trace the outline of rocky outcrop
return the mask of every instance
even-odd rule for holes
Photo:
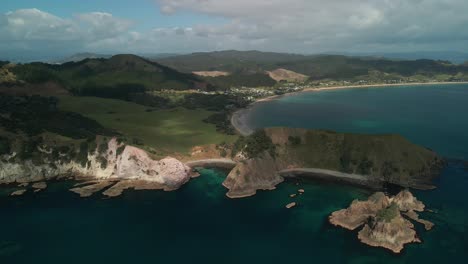
[[[161,190],[170,191],[173,189],[168,189],[167,187],[156,182],[152,182],[139,180],[123,180],[125,181],[120,181],[108,189],[104,192],[103,193],[104,196],[111,197],[115,197],[120,196],[123,192],[124,191],[128,189],[141,190]]]
[[[370,224],[366,224],[362,230],[358,233],[358,237],[361,242],[374,247],[383,247],[390,250],[395,253],[400,253],[406,244],[411,243],[417,243],[421,242],[417,236],[416,232],[412,223],[401,216],[400,212],[396,212],[397,215],[388,221],[384,219],[374,218]]]
[[[349,230],[354,230],[359,227],[363,225],[367,222],[370,217],[376,216],[379,211],[389,206],[390,204],[390,200],[383,192],[378,192],[373,195],[366,201],[354,200],[348,208],[333,212],[329,218],[330,223],[336,226],[339,226]]]
[[[402,211],[412,211],[423,212],[425,208],[425,205],[415,197],[413,195],[410,191],[406,190],[404,190],[397,194],[392,200],[395,204],[397,204],[401,212]]]
[[[20,189],[22,190],[18,190],[11,193],[10,196],[20,196],[26,193],[28,191],[25,189]]]
[[[377,193],[373,195],[366,201],[353,201],[349,208],[337,211],[332,213],[329,218],[330,223],[350,230],[354,230],[361,226],[365,225],[358,234],[359,241],[371,246],[385,248],[399,254],[406,244],[411,243],[421,242],[417,236],[414,226],[409,220],[402,216],[402,214],[408,218],[424,225],[427,231],[435,225],[427,220],[420,219],[418,214],[413,210],[424,211],[424,204],[416,199],[409,191],[405,190],[394,197],[388,197],[382,193]]]
[[[90,185],[87,185],[82,187],[78,187],[70,189],[70,191],[76,193],[80,195],[80,197],[89,197],[93,195],[95,193],[99,192],[104,189],[110,186],[116,182],[108,181],[101,181],[103,182],[94,183]]]
[[[168,190],[175,190],[185,183],[190,179],[190,168],[176,159],[169,157],[159,160],[153,160],[144,150],[131,146],[120,143],[114,138],[107,142],[105,147],[101,147],[87,154],[87,162],[78,162],[74,160],[58,159],[51,162],[40,165],[34,164],[32,160],[27,160],[20,163],[16,162],[10,162],[8,157],[0,160],[0,183],[9,183],[20,182],[18,183],[45,181],[55,178],[62,175],[70,175],[76,178],[94,179],[101,180],[137,180],[159,184]]]
[[[231,198],[241,198],[255,195],[257,190],[271,190],[275,189],[277,184],[281,183],[284,179],[278,174],[281,165],[277,163],[271,155],[266,152],[262,154],[261,158],[257,158],[246,160],[239,162],[235,168],[230,172],[223,184],[229,190],[226,195]]]

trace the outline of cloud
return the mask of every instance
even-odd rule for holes
[[[98,12],[94,12],[90,13],[80,14],[76,16],[77,20],[85,24],[81,26],[92,39],[103,39],[112,38],[125,33],[129,30],[133,24],[131,21],[123,19],[113,17],[113,15],[108,13]]]
[[[170,15],[182,11],[188,11],[229,18],[230,22],[224,25],[202,25],[194,26],[200,36],[215,37],[222,35],[243,39],[262,40],[267,49],[274,49],[280,46],[290,47],[296,51],[310,52],[351,49],[357,50],[372,46],[384,50],[389,48],[405,50],[410,45],[436,49],[445,49],[440,46],[443,41],[446,49],[463,48],[463,44],[467,44],[468,32],[465,28],[468,24],[468,1],[464,0],[326,0],[235,0],[157,0],[162,12]]]
[[[97,12],[80,14],[70,18],[62,18],[46,12],[36,9],[22,9],[0,15],[0,47],[4,53],[10,53],[33,52],[47,56],[50,54],[62,54],[85,50],[89,47],[99,47],[105,50],[105,45],[109,45],[114,41],[124,38],[132,39],[135,35],[128,31],[132,25],[130,21],[114,17],[110,14]],[[120,44],[125,45],[121,41]]]
[[[390,52],[436,50],[452,50],[467,51],[468,43],[468,1],[462,0],[288,0],[155,0],[162,14],[169,16],[176,14],[192,20],[184,27],[177,25],[165,27],[155,24],[152,29],[143,31],[135,29],[136,24],[128,19],[117,17],[109,13],[97,12],[77,14],[71,17],[61,17],[36,9],[22,9],[0,15],[0,49],[6,54],[30,52],[44,54],[68,53],[80,51],[86,51],[110,53],[127,52],[135,53],[186,52],[231,49],[254,49],[274,51],[305,53],[317,53],[331,51],[370,52]],[[203,23],[196,20],[194,14],[201,14],[209,19],[203,19]],[[214,18],[210,24],[209,16]]]

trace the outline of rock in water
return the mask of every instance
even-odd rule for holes
[[[413,224],[407,220],[403,218],[396,207],[395,215],[390,219],[376,217],[370,224],[366,224],[364,228],[358,233],[358,237],[361,242],[374,247],[384,247],[396,253],[400,253],[403,249],[405,244],[417,242],[421,242],[417,237]]]
[[[337,211],[331,214],[329,218],[330,223],[336,226],[340,226],[353,231],[364,224],[364,228],[357,234],[360,241],[368,245],[376,247],[383,247],[399,254],[407,243],[421,242],[418,238],[413,223],[401,216],[401,211],[409,218],[425,225],[426,230],[433,228],[433,223],[426,220],[420,219],[418,214],[413,210],[423,211],[425,207],[423,203],[417,200],[409,191],[406,190],[391,198],[380,192],[373,195],[366,201],[353,201],[349,208]]]
[[[336,226],[340,226],[346,229],[350,230],[354,230],[359,227],[366,223],[369,218],[375,216],[377,212],[390,205],[390,200],[386,197],[384,193],[378,192],[373,195],[366,201],[360,201],[356,200],[352,202],[351,206],[349,208],[340,210],[332,213],[329,219],[330,223]]]
[[[223,184],[229,191],[226,195],[231,198],[240,198],[255,195],[257,190],[274,190],[278,184],[284,181],[284,180],[278,173],[277,161],[267,153],[263,153],[261,158],[250,159],[239,163],[229,174]]]
[[[403,214],[407,216],[407,217],[414,221],[424,225],[424,226],[427,231],[431,230],[434,226],[434,223],[431,222],[427,220],[421,219],[419,217],[418,213],[417,213],[413,211],[409,211]]]
[[[47,188],[47,183],[45,182],[37,182],[39,183],[34,183],[32,186],[32,188],[37,189],[34,191],[38,191],[43,190]]]
[[[109,181],[103,181],[91,185],[87,185],[83,187],[79,187],[71,189],[69,190],[80,195],[80,197],[89,197],[93,195],[95,193],[100,191],[113,184],[115,182]]]
[[[297,204],[294,202],[290,203],[285,206],[287,209],[290,209],[296,206]]]
[[[170,191],[170,189],[168,189],[163,185],[160,184],[156,182],[152,182],[135,180],[125,180],[119,182],[107,190],[102,194],[110,198],[120,196],[123,192],[124,191],[128,189],[141,190],[163,190]]]
[[[25,189],[21,189],[23,190],[18,190],[13,192],[13,193],[10,194],[10,196],[21,196],[27,192],[27,190]]]

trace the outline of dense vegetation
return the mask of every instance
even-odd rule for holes
[[[21,64],[16,66],[12,70],[19,79],[29,83],[37,84],[51,81],[59,83],[76,95],[96,96],[109,98],[126,99],[133,93],[147,91],[168,89],[173,90],[182,90],[198,88],[206,88],[207,84],[190,74],[181,73],[169,68],[133,55],[119,55],[108,59],[88,59],[78,62],[71,62],[60,65],[53,65],[42,63]]]
[[[388,223],[392,221],[393,219],[399,215],[399,208],[397,204],[393,202],[389,206],[383,209],[382,209],[377,213],[376,218],[377,221],[383,221]]]
[[[455,65],[446,61],[424,60],[390,60],[381,58],[367,57],[352,57],[337,55],[303,56],[303,55],[268,53],[256,52],[224,51],[226,52],[198,53],[161,59],[159,62],[179,70],[187,72],[204,70],[207,71],[224,71],[234,73],[240,72],[245,73],[262,72],[282,68],[309,76],[311,81],[318,80],[357,80],[374,78],[378,75],[378,80],[391,79],[397,79],[405,77],[421,78],[422,77],[438,79],[443,77],[449,81],[451,76],[454,80],[464,78],[468,78],[468,69],[467,65]]]
[[[248,158],[255,158],[259,157],[262,153],[267,152],[273,157],[277,156],[276,155],[276,147],[273,143],[270,137],[269,138],[264,130],[258,130],[251,135],[239,137],[237,141],[233,144],[232,155],[236,155],[237,153],[241,152]]]
[[[201,53],[195,53],[187,55],[183,55],[157,59],[158,62],[183,72],[204,71],[225,71],[233,73],[238,73],[242,72],[247,73],[258,72],[264,70],[264,65],[272,65],[277,63],[303,60],[307,58],[307,56],[291,54],[267,52],[251,51],[240,51],[230,50],[228,51],[209,52]]]
[[[268,136],[286,143],[276,147],[281,159],[293,160],[302,166],[308,168],[319,168],[369,176],[377,179],[400,184],[413,185],[419,180],[430,178],[440,161],[432,151],[416,145],[397,135],[367,135],[340,133],[329,131],[294,129],[269,128],[265,130]]]
[[[105,135],[111,135],[116,133],[104,128],[95,121],[82,116],[79,114],[71,112],[62,111],[57,108],[57,98],[48,98],[36,96],[28,97],[17,97],[0,95],[0,127],[12,133],[22,133],[32,137],[47,131],[72,138],[78,139],[83,138],[94,138],[96,134]]]

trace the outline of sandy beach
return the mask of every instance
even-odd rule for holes
[[[233,126],[241,135],[246,136],[251,134],[255,131],[247,125],[247,117],[249,109],[253,104],[252,104],[248,107],[243,109],[237,110],[239,111],[234,112],[231,118],[231,123]]]
[[[253,104],[260,102],[268,101],[284,96],[294,95],[295,94],[305,92],[310,92],[314,91],[315,92],[331,90],[351,89],[362,88],[384,88],[389,87],[410,86],[414,86],[437,85],[445,85],[464,84],[468,84],[468,82],[428,82],[424,83],[411,83],[389,84],[382,84],[360,85],[339,86],[319,87],[314,87],[306,88],[300,91],[285,94],[281,95],[275,95],[264,98],[259,99],[252,103]]]
[[[412,83],[390,84],[382,84],[360,85],[339,86],[321,87],[314,87],[306,88],[300,91],[279,95],[275,95],[259,99],[252,103],[246,108],[234,112],[231,118],[231,123],[238,132],[239,133],[244,136],[249,135],[255,130],[247,126],[247,117],[249,109],[254,105],[258,103],[274,100],[285,96],[289,96],[304,92],[315,92],[331,90],[351,89],[362,88],[383,88],[388,87],[411,86],[440,85],[467,84],[468,82],[428,82],[426,83]]]

